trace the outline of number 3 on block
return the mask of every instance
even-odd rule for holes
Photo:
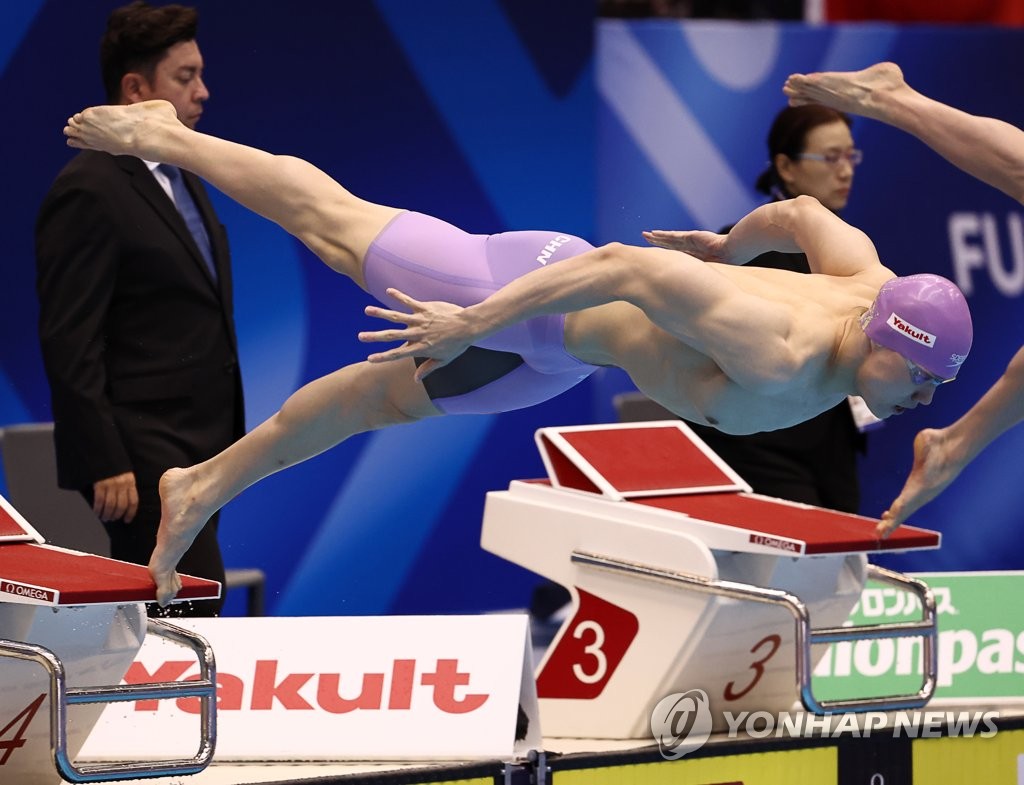
[[[600,694],[618,666],[636,635],[639,626],[636,617],[631,612],[585,591],[579,590],[579,605],[573,618],[558,641],[537,679],[538,697],[546,698],[594,699]]]
[[[758,684],[765,672],[765,664],[774,655],[781,645],[781,637],[777,634],[770,634],[759,641],[750,649],[750,653],[759,656],[749,664],[750,675],[747,682],[744,686],[738,688],[733,680],[726,685],[723,696],[728,701],[738,700],[747,694]],[[765,649],[764,653],[759,651]]]

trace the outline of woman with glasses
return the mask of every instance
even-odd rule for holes
[[[874,422],[862,400],[843,401],[814,418],[789,428],[743,436],[730,435],[706,426],[693,426],[702,439],[748,482],[757,493],[852,513],[858,512],[860,497],[856,456],[865,449],[865,439],[854,417],[857,411],[864,428]],[[769,164],[756,181],[755,188],[778,202],[803,195],[811,196],[837,215],[847,205],[856,167],[862,160],[862,152],[854,147],[849,116],[821,106],[787,107],[775,117],[768,135]],[[771,251],[755,258],[747,265],[811,273],[805,254]]]

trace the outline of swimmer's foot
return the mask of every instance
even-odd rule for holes
[[[156,545],[149,562],[149,571],[157,587],[157,600],[161,606],[166,606],[181,588],[181,582],[176,570],[178,564],[213,512],[200,501],[194,469],[173,468],[164,473],[159,484],[161,503],[161,516]]]
[[[864,70],[852,72],[823,72],[807,74],[793,74],[787,80],[783,89],[789,100],[790,105],[820,104],[845,112],[883,120],[887,101],[894,93],[910,89],[905,82],[901,69],[893,62],[877,63]]]
[[[164,100],[152,100],[129,105],[106,105],[87,108],[69,118],[64,130],[68,145],[77,148],[98,150],[114,154],[131,154],[150,160],[159,160],[160,140],[164,132],[180,125],[173,105]]]

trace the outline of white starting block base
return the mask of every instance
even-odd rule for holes
[[[136,655],[146,633],[145,605],[60,607],[54,608],[0,603],[0,638],[33,644],[47,648],[63,663],[67,683],[73,687],[118,684]],[[63,781],[56,771],[51,750],[49,720],[51,708],[47,675],[37,662],[3,659],[0,681],[1,726],[4,730],[0,743],[19,743],[20,749],[9,749],[0,754],[0,759],[9,756],[0,769],[0,781],[27,785],[52,785]],[[74,761],[103,709],[103,704],[91,703],[72,707],[68,714],[66,745],[68,758]]]
[[[884,542],[874,534],[877,521],[743,492],[746,485],[680,421],[540,430],[536,438],[551,476],[547,481],[513,482],[508,490],[487,494],[481,546],[569,588],[574,608],[539,665],[537,686],[544,732],[556,737],[651,738],[651,713],[664,697],[697,689],[705,693],[715,730],[724,729],[723,711],[786,711],[799,699],[809,710],[882,710],[925,703],[934,689],[934,603],[923,584],[867,565],[867,552],[939,546],[938,534],[905,526]],[[917,694],[818,703],[811,692],[810,673],[826,647],[812,644],[877,637],[922,637],[922,656],[931,674]],[[869,575],[920,593],[926,618],[917,625],[882,625],[854,631],[842,628]]]
[[[570,554],[609,555],[622,562],[682,572],[695,578],[753,584],[799,595],[818,625],[841,626],[857,602],[866,579],[866,558],[861,554],[798,559],[788,556],[712,551],[697,537],[677,530],[679,521],[656,512],[650,517],[668,525],[659,531],[656,520],[645,521],[625,536],[622,521],[608,516],[607,502],[530,483],[513,483],[511,491],[488,494],[482,546],[570,588],[574,609],[537,668],[538,692],[545,731],[552,735],[591,738],[650,738],[650,713],[663,696],[699,687],[732,712],[790,708],[798,696],[793,666],[795,646],[793,618],[784,608],[689,590],[660,580],[639,580],[573,560]],[[501,535],[515,530],[515,538]]]

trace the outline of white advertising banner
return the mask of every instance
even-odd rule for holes
[[[176,624],[196,631],[210,642],[216,655],[218,692],[216,760],[430,760],[511,759],[540,746],[541,740],[527,616],[520,614],[444,616],[237,618],[175,620]],[[199,706],[198,698],[112,704],[106,710],[79,755],[79,760],[123,759],[126,753],[140,760],[194,755]],[[158,640],[147,639],[124,679],[125,683],[183,680],[198,677],[198,664]]]

